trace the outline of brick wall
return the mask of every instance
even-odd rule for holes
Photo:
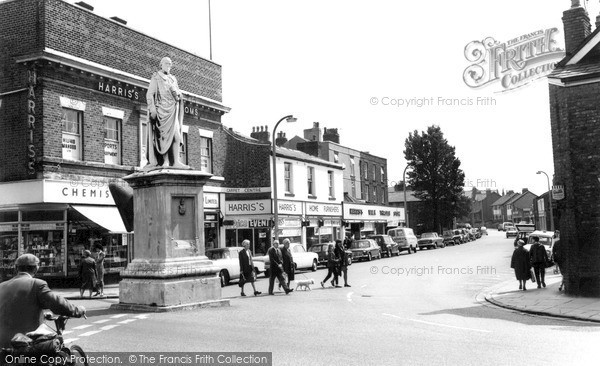
[[[555,176],[553,184],[565,186],[565,199],[556,202],[558,213],[560,217],[559,222],[561,240],[567,251],[567,260],[565,277],[567,292],[576,295],[589,295],[600,296],[600,196],[599,192],[600,162],[600,150],[598,146],[600,139],[600,106],[597,101],[597,96],[600,92],[600,82],[581,86],[561,87],[550,85],[550,106]]]
[[[214,146],[219,145],[221,153],[215,157],[214,165],[223,171],[222,175],[225,179],[224,186],[229,187],[270,187],[270,170],[271,148],[270,143],[261,143],[254,141],[247,140],[242,137],[224,129],[216,130],[213,142]]]

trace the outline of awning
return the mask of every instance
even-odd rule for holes
[[[90,220],[105,228],[111,233],[122,234],[127,233],[119,212],[115,206],[93,206],[71,205],[71,207],[78,211]]]

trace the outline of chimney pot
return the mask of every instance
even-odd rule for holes
[[[581,0],[571,0],[572,4],[571,8],[581,7],[579,6],[581,6],[580,1]]]

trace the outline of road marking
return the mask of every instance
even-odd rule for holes
[[[73,332],[72,330],[67,330],[69,331],[66,330],[61,333],[64,335],[65,335],[69,334]]]
[[[347,300],[351,303],[353,302],[351,297],[353,297],[351,296],[355,293],[353,292],[351,292],[347,294]]]
[[[92,331],[81,334],[80,337],[85,337],[102,332],[102,330],[95,330],[97,331]]]
[[[393,317],[398,319],[411,321],[430,325],[444,327],[457,329],[474,331],[486,333],[491,333],[491,331],[471,328],[461,327],[449,325],[438,323],[429,322],[415,319],[403,318],[395,315],[383,313],[382,315],[387,316]]]
[[[116,319],[127,316],[127,314],[117,314],[119,315],[115,315],[110,318],[115,319]]]
[[[109,325],[99,328],[102,330],[109,330],[114,328],[120,326],[119,324],[114,324],[116,325]]]
[[[138,319],[129,319],[119,322],[119,324],[125,324],[133,322],[137,320]]]
[[[80,338],[71,338],[67,339],[64,339],[63,343],[67,344],[78,340]]]
[[[361,288],[363,288],[367,287],[367,285],[362,285]]]
[[[145,314],[143,314],[135,316],[135,318],[140,319],[147,319],[149,315]]]
[[[92,327],[92,325],[88,324],[84,325],[83,325],[71,328],[71,329],[76,330],[80,330],[90,327]]]
[[[96,324],[100,324],[105,323],[111,320],[109,319],[102,319],[104,320],[100,320],[93,323]]]

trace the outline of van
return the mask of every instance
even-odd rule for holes
[[[387,235],[389,235],[398,245],[399,252],[406,250],[410,254],[411,252],[416,253],[418,246],[418,241],[416,236],[411,228],[395,228],[388,230]]]

